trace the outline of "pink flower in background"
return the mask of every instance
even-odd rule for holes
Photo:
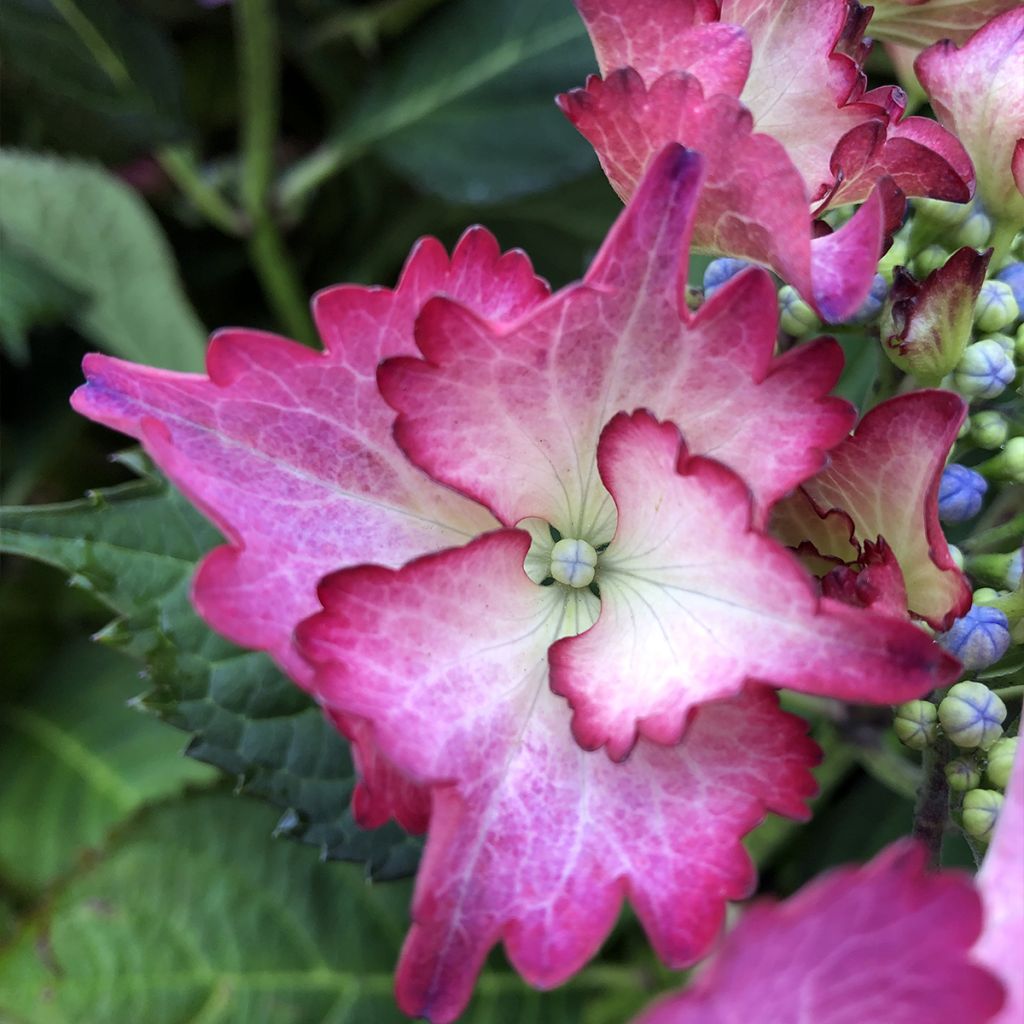
[[[271,335],[230,330],[214,338],[207,377],[166,372],[91,355],[76,409],[140,439],[159,465],[224,531],[230,543],[207,556],[194,584],[197,609],[215,628],[239,643],[269,651],[355,742],[363,783],[355,800],[360,821],[375,825],[392,813],[410,829],[430,828],[397,985],[403,1009],[445,1022],[461,1013],[486,952],[500,940],[525,978],[544,987],[566,979],[593,955],[628,896],[662,958],[678,967],[700,958],[720,926],[725,901],[749,893],[753,871],[739,841],[769,810],[802,817],[817,751],[765,684],[878,703],[902,702],[953,680],[959,665],[906,619],[822,597],[796,557],[763,531],[775,501],[821,472],[853,422],[852,408],[829,395],[842,363],[834,341],[816,340],[775,357],[776,299],[769,275],[755,268],[733,278],[693,315],[683,301],[687,241],[699,202],[702,158],[671,144],[656,159],[583,280],[550,297],[521,253],[502,254],[480,229],[468,233],[449,260],[433,241],[419,244],[394,291],[343,286],[320,294],[314,308],[327,351],[318,354]]]
[[[735,0],[718,5],[690,0],[578,0],[604,76],[560,98],[562,109],[595,147],[613,186],[627,199],[649,160],[667,141],[678,141],[702,151],[708,161],[708,180],[693,235],[696,248],[762,262],[798,288],[826,319],[838,322],[854,312],[867,295],[886,232],[899,224],[905,194],[966,201],[974,188],[970,162],[959,143],[932,120],[902,117],[904,98],[897,88],[867,91],[860,66],[867,51],[861,40],[867,18],[861,7],[841,0],[827,2]],[[867,201],[850,223],[831,235],[811,218],[830,206]]]
[[[1024,971],[1020,971],[1020,954],[1024,944],[1024,759],[1018,758],[994,837],[975,885],[958,872],[926,873],[924,850],[905,840],[890,847],[863,869],[844,868],[814,881],[784,903],[760,902],[747,911],[716,957],[684,992],[667,996],[643,1013],[634,1024],[793,1024],[804,1019],[819,1024],[1017,1024],[1024,1014]]]
[[[915,63],[916,72],[941,123],[959,137],[973,160],[977,175],[978,198],[988,216],[1002,221],[1010,238],[1024,223],[1024,7],[1018,5],[982,27],[960,48],[950,41],[938,42],[920,55]]]

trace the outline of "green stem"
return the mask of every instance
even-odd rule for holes
[[[940,867],[943,840],[948,821],[949,807],[949,789],[944,767],[951,758],[952,746],[947,739],[939,739],[934,746],[925,749],[923,759],[923,779],[915,807],[912,834],[923,843],[928,852],[930,867],[936,868]]]
[[[316,341],[302,284],[269,205],[279,113],[280,60],[273,0],[237,0],[234,9],[239,52],[240,90],[243,115],[241,134],[242,165],[241,172],[241,194],[244,208],[252,224],[249,246],[250,258],[269,305],[288,333],[305,344],[315,347]]]
[[[1024,697],[1024,685],[1015,685],[993,690],[993,694],[997,696],[1003,701],[1020,698]]]
[[[194,157],[185,146],[168,146],[157,151],[156,158],[165,172],[200,213],[212,224],[229,235],[238,236],[244,234],[244,223],[240,214],[218,191],[201,178]]]

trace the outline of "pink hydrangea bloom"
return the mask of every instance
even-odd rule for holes
[[[922,390],[887,400],[866,415],[853,434],[831,452],[829,465],[774,508],[772,532],[789,546],[825,563],[818,568],[825,573],[834,565],[860,563],[865,546],[882,538],[901,568],[908,610],[941,631],[969,609],[972,594],[967,580],[954,563],[939,522],[937,500],[941,472],[967,411],[964,401],[953,392]]]
[[[977,176],[978,197],[988,215],[1003,220],[1012,233],[1024,223],[1024,6],[1017,6],[996,18],[977,31],[960,49],[950,41],[938,42],[918,57],[914,67],[941,123],[958,136],[973,160]]]
[[[867,294],[885,234],[901,217],[903,193],[965,201],[974,187],[970,163],[958,141],[928,118],[902,118],[904,98],[898,89],[867,91],[860,67],[867,50],[860,40],[867,20],[862,8],[845,0],[727,1],[720,6],[691,0],[577,0],[591,36],[603,78],[591,77],[586,86],[560,97],[562,108],[593,145],[616,191],[628,199],[650,158],[668,141],[679,141],[702,152],[709,161],[708,182],[697,218],[694,242],[702,250],[746,258],[770,267],[795,286],[829,320],[838,321],[854,313]],[[810,210],[868,200],[852,221],[833,235],[811,221]]]
[[[690,987],[656,1002],[634,1024],[747,1024],[752,1021],[791,1024],[806,1020],[819,1024],[919,1024],[1016,1024],[1024,1018],[1024,972],[1019,961],[1024,944],[1024,758],[1017,758],[997,827],[975,887],[959,872],[926,873],[924,850],[907,841],[894,844],[865,868],[840,870],[814,881],[787,902],[754,904],[724,942],[718,955]]]
[[[971,947],[982,928],[982,907],[968,877],[955,872],[927,873],[923,849],[906,840],[889,848],[866,867],[840,869],[814,881],[783,904],[761,903],[749,908],[714,960],[690,987],[653,1005],[634,1024],[798,1024],[801,1020],[822,1024],[988,1024],[1004,1002],[1000,982],[971,961]]]
[[[683,301],[687,241],[699,199],[702,158],[672,144],[657,157],[583,280],[550,297],[521,253],[501,255],[489,234],[470,231],[449,260],[434,242],[420,243],[394,291],[339,287],[317,298],[316,315],[327,349],[321,355],[267,335],[231,331],[214,339],[207,377],[154,370],[90,356],[76,409],[139,438],[166,472],[223,529],[230,543],[208,556],[195,582],[195,604],[213,626],[239,642],[269,651],[355,741],[364,782],[355,805],[362,821],[376,824],[389,814],[429,833],[398,977],[399,1001],[408,1012],[447,1022],[461,1013],[486,952],[500,939],[528,981],[558,984],[592,957],[628,896],[663,959],[679,967],[701,957],[720,925],[725,901],[750,891],[752,869],[739,841],[768,810],[801,817],[817,752],[798,721],[782,713],[766,683],[882,704],[903,701],[955,679],[959,665],[913,624],[822,596],[797,559],[763,531],[774,502],[819,472],[852,423],[852,408],[828,395],[842,364],[837,345],[822,339],[775,358],[776,300],[769,276],[757,268],[738,275],[693,315]]]

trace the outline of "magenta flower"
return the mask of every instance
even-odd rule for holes
[[[828,321],[838,322],[854,314],[869,293],[885,233],[900,223],[904,193],[966,201],[974,188],[970,162],[957,140],[928,118],[902,118],[905,99],[897,88],[866,91],[861,65],[868,48],[860,42],[867,16],[859,5],[846,2],[735,0],[720,5],[692,0],[577,0],[594,44],[602,76],[559,98],[563,110],[595,148],[614,188],[628,200],[650,158],[669,140],[701,150],[708,162],[708,179],[697,216],[693,243],[701,250],[745,258],[766,265],[796,287]],[[811,219],[827,207],[867,200],[852,220],[834,235]]]
[[[760,903],[748,910],[707,969],[686,990],[663,998],[641,1015],[635,1024],[740,1024],[756,1020],[784,1024],[805,1020],[820,1024],[919,1024],[1017,1024],[1024,1015],[1024,973],[1018,967],[1024,942],[1024,760],[1018,757],[992,843],[974,887],[960,872],[926,873],[923,849],[908,841],[897,842],[863,869],[843,868],[813,882],[783,904]]]
[[[953,681],[959,664],[906,619],[822,596],[796,557],[763,531],[774,502],[818,473],[853,422],[852,408],[828,395],[842,364],[836,343],[819,339],[774,358],[777,306],[769,275],[754,268],[725,283],[695,315],[683,302],[685,252],[699,198],[702,158],[671,144],[656,159],[583,280],[550,297],[519,252],[501,256],[489,234],[471,230],[448,261],[432,241],[417,247],[395,292],[344,286],[321,294],[314,308],[327,351],[321,355],[269,335],[226,331],[210,347],[209,378],[154,370],[92,355],[74,405],[83,413],[139,438],[172,479],[221,526],[231,543],[208,556],[195,580],[195,605],[214,627],[240,643],[270,651],[355,742],[363,781],[355,811],[369,825],[393,814],[410,829],[430,828],[396,986],[408,1013],[448,1022],[461,1013],[487,951],[500,939],[525,979],[545,987],[566,979],[593,955],[628,897],[665,962],[682,967],[703,955],[721,924],[725,900],[749,893],[753,871],[739,840],[769,811],[803,817],[817,753],[799,721],[781,712],[767,683],[859,701],[896,704]]]

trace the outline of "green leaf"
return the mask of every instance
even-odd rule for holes
[[[126,146],[126,151],[140,153],[164,143],[182,139],[186,133],[181,75],[174,51],[161,31],[135,8],[110,0],[6,0],[0,26],[0,46],[4,50],[6,69],[16,83],[24,88],[44,119],[50,143],[107,156]]]
[[[0,550],[52,564],[69,575],[73,584],[89,590],[119,616],[98,638],[144,662],[151,687],[144,703],[174,725],[194,735],[187,753],[237,776],[239,789],[264,797],[280,807],[280,830],[319,847],[324,857],[364,861],[369,872],[380,878],[400,877],[415,870],[421,842],[392,825],[370,832],[357,828],[348,809],[355,777],[347,745],[306,695],[286,679],[263,654],[238,649],[213,633],[193,612],[187,593],[198,559],[221,540],[212,526],[175,490],[156,477],[93,494],[87,500],[59,505],[13,508],[0,511]]]
[[[169,246],[151,212],[135,193],[101,168],[76,161],[12,151],[0,152],[0,231],[47,271],[89,299],[73,318],[74,325],[96,345],[114,354],[153,365],[180,370],[202,370],[206,334],[183,294]]]
[[[877,339],[867,335],[838,335],[839,342],[844,351],[845,363],[842,375],[833,392],[853,403],[862,413],[872,393],[879,372],[880,347]]]
[[[268,816],[248,802],[209,794],[151,810],[119,836],[104,859],[70,883],[0,957],[0,1017],[39,1024],[87,1024],[144,1021],[148,1024],[355,1024],[401,1024],[408,1019],[394,1005],[392,971],[407,923],[408,885],[370,886],[352,866],[319,863],[313,851],[267,839]],[[607,1021],[609,999],[633,1009],[646,998],[640,971],[598,966],[551,994],[531,991],[508,969],[484,973],[462,1024],[564,1024],[569,1021]]]
[[[28,358],[27,332],[34,326],[67,320],[76,309],[80,308],[84,300],[83,295],[0,234],[0,341],[9,358],[17,364],[24,364]]]
[[[125,706],[139,690],[139,676],[127,659],[84,642],[63,651],[42,675],[27,702],[0,708],[0,801],[0,878],[21,890],[41,889],[70,868],[84,850],[100,846],[112,828],[148,803],[178,795],[186,785],[208,784],[219,777],[212,770],[182,756],[182,739],[155,720]]]
[[[291,202],[371,149],[425,190],[454,201],[491,202],[535,192],[572,179],[595,166],[593,151],[553,105],[554,95],[582,80],[595,69],[592,51],[581,21],[571,5],[543,0],[460,0],[446,5],[404,46],[398,47],[347,123],[304,163],[296,166],[281,185],[285,203]]]

